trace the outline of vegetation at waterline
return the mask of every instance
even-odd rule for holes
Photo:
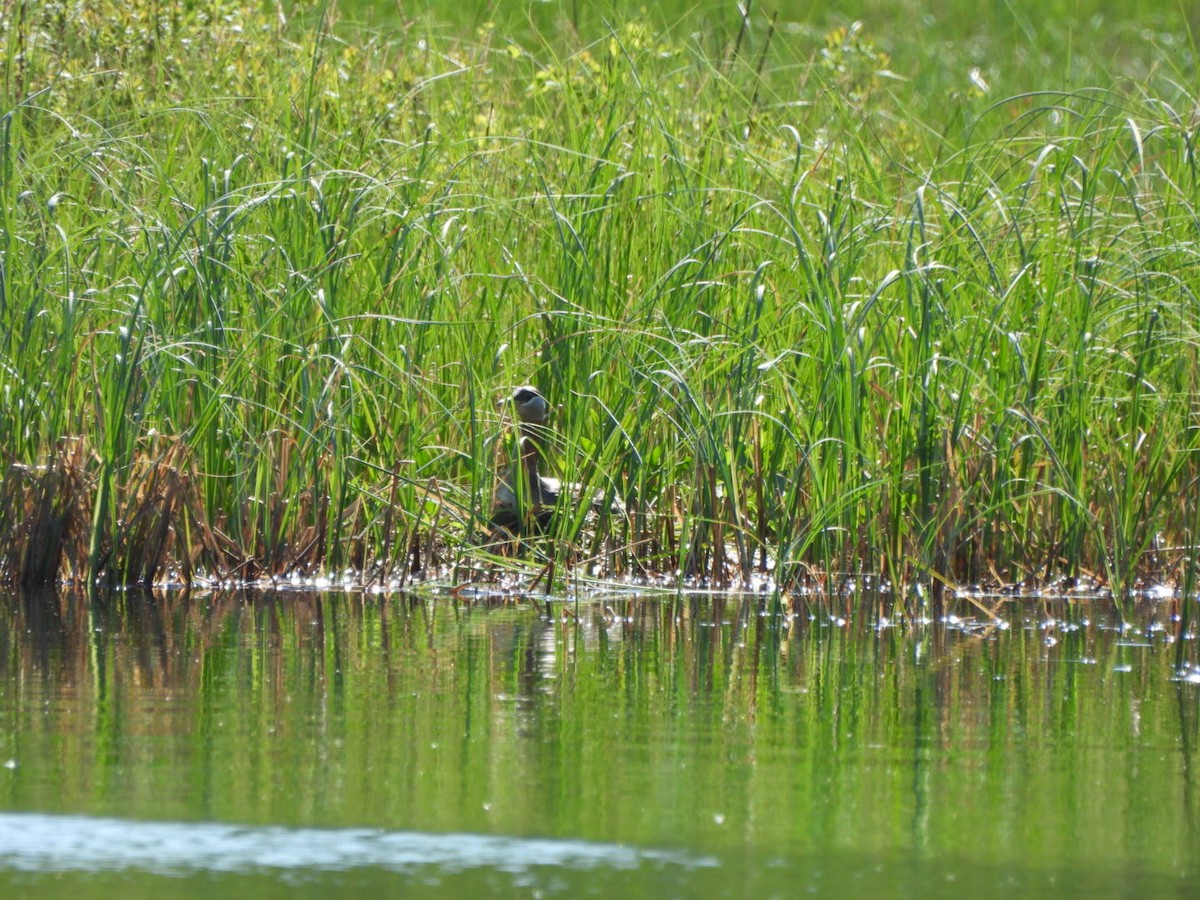
[[[675,13],[626,9],[582,19],[576,4],[541,4],[521,18],[489,19],[485,3],[355,28],[331,5],[309,10],[227,1],[8,3],[0,14],[0,550],[7,579],[28,584],[67,579],[120,583],[355,572],[393,581],[491,560],[486,530],[497,465],[515,452],[500,396],[532,382],[556,405],[557,474],[610,502],[566,511],[528,552],[586,574],[733,581],[765,567],[785,586],[839,571],[950,585],[1093,578],[1123,589],[1151,577],[1191,590],[1200,510],[1196,391],[1200,373],[1196,55],[1183,11],[1063,12],[1016,1],[1000,13],[964,3],[940,20],[902,3],[852,21],[816,5],[708,5]]]

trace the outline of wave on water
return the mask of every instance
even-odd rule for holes
[[[298,870],[341,870],[370,867],[404,872],[432,866],[450,872],[481,868],[519,874],[541,867],[634,869],[645,865],[699,868],[718,865],[712,857],[594,842],[470,834],[445,834],[360,828],[331,829],[174,822],[154,822],[30,813],[0,813],[0,870],[42,872],[138,870],[156,874],[175,875],[197,872],[239,873]]]

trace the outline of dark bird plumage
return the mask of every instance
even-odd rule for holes
[[[544,528],[549,522],[562,491],[560,482],[541,473],[544,451],[543,446],[548,436],[545,426],[551,407],[537,389],[531,386],[523,386],[516,389],[510,398],[518,424],[518,443],[520,459],[506,467],[497,488],[492,513],[492,524],[519,533],[531,527]]]

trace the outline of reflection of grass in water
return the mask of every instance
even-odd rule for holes
[[[985,601],[990,613],[957,599],[945,619],[886,627],[867,614],[846,621],[796,599],[780,616],[763,616],[761,597],[703,596],[617,597],[580,605],[572,618],[546,619],[530,603],[490,609],[424,596],[365,597],[345,593],[120,591],[95,604],[64,591],[29,602],[0,602],[6,653],[0,655],[0,698],[22,730],[0,759],[18,758],[13,783],[21,808],[121,814],[141,820],[209,820],[246,823],[344,823],[430,831],[581,836],[644,847],[717,848],[699,826],[724,813],[729,851],[762,859],[795,849],[798,809],[810,844],[894,846],[887,821],[913,821],[913,807],[926,798],[938,815],[923,857],[976,847],[983,833],[989,859],[1063,860],[1072,854],[1174,870],[1194,857],[1189,822],[1198,797],[1180,773],[1195,748],[1196,708],[1174,682],[1162,604],[1139,604],[1127,632],[1109,607],[1085,602]],[[1135,846],[1121,842],[1130,816],[1146,824]],[[223,773],[205,793],[194,789],[213,770]]]
[[[1117,586],[1184,573],[1194,540],[1196,335],[1195,168],[1190,70],[1138,70],[1155,45],[1121,25],[1090,24],[1095,47],[1125,41],[1129,70],[1109,73],[1101,53],[1072,54],[1052,82],[1040,60],[1046,33],[1066,34],[1065,22],[1019,38],[1009,72],[988,64],[996,45],[950,41],[955,29],[804,28],[759,16],[733,23],[714,10],[689,31],[628,14],[574,33],[557,20],[536,35],[503,22],[330,35],[229,5],[210,21],[181,7],[156,20],[144,9],[100,3],[96,29],[64,32],[50,13],[10,13],[4,77],[2,216],[5,502],[0,527],[9,577],[33,583],[64,575],[130,582],[203,572],[244,577],[357,570],[402,578],[481,558],[497,460],[512,452],[495,398],[530,379],[555,403],[555,473],[597,502],[566,508],[532,550],[555,565],[605,575],[678,574],[724,582],[768,563],[785,583],[836,570],[953,584],[1094,575]],[[915,34],[941,43],[937,63],[915,62]]]

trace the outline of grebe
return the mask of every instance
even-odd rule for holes
[[[519,532],[531,524],[543,529],[548,525],[562,491],[560,480],[542,475],[539,469],[542,461],[543,445],[548,436],[544,425],[549,416],[550,406],[537,389],[531,386],[517,387],[510,398],[518,419],[520,461],[508,465],[497,488],[491,519],[494,525]]]

